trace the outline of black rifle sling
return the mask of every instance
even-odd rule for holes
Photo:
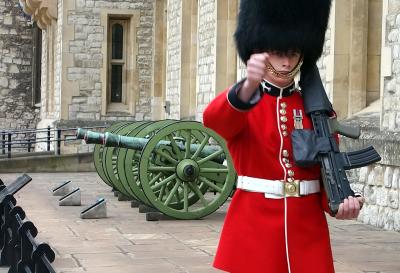
[[[310,68],[303,72],[302,71],[300,82],[300,86],[304,89],[302,93],[303,101],[304,103],[305,113],[309,115],[310,114],[318,111],[323,112],[332,113],[333,111],[332,105],[328,98],[321,80],[318,69],[316,65],[315,65]]]

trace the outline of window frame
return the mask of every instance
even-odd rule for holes
[[[129,30],[130,18],[122,17],[109,17],[108,28],[108,36],[107,47],[108,47],[107,58],[107,112],[120,111],[128,110],[127,95],[127,90],[128,82],[127,84],[128,62],[128,38]],[[111,102],[112,70],[112,65],[122,65],[122,79],[121,102]],[[112,45],[113,43],[112,38],[113,25],[120,24],[123,28],[123,40],[122,59],[112,59]]]
[[[32,61],[32,107],[40,107],[42,99],[41,94],[42,60],[42,30],[38,26],[36,22],[33,25],[33,34]]]

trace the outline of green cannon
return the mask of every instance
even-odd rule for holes
[[[85,139],[86,143],[94,143],[94,161],[96,170],[104,182],[125,195],[137,200],[146,205],[154,208],[166,215],[179,219],[199,219],[212,213],[222,206],[233,191],[236,179],[236,175],[229,152],[223,139],[213,131],[204,127],[200,122],[190,121],[165,120],[152,122],[118,123],[107,129],[105,133],[99,133],[78,129],[76,138]]]

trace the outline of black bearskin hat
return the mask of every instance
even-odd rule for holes
[[[331,0],[241,0],[237,28],[235,34],[236,45],[240,57],[246,64],[252,53],[270,50],[274,50],[286,52],[293,49],[300,50],[304,57],[304,62],[303,66],[308,66],[314,64],[322,54],[326,31],[331,5]]]

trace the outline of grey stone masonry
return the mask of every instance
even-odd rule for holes
[[[388,14],[386,18],[386,35],[383,46],[389,47],[392,53],[391,77],[389,76],[384,78],[384,88],[382,102],[383,100],[382,123],[382,127],[386,130],[400,132],[400,2],[397,0],[389,0],[388,7]]]
[[[331,88],[331,83],[328,81],[327,76],[327,64],[329,57],[331,53],[331,42],[332,44],[331,35],[331,26],[329,25],[326,32],[325,36],[325,40],[323,52],[322,56],[320,58],[317,63],[318,68],[326,91],[329,98],[332,99]]]
[[[32,26],[29,18],[24,17],[22,11],[18,5],[18,0],[2,0],[0,3],[0,130],[6,129],[14,129],[35,128],[37,120],[38,114],[32,106]]]
[[[349,124],[356,125],[361,123],[362,133],[359,140],[353,140],[346,138],[341,138],[341,150],[346,151],[354,151],[372,145],[378,152],[381,156],[382,160],[376,164],[371,165],[362,168],[349,171],[348,174],[354,190],[362,193],[366,199],[366,203],[359,216],[358,220],[371,225],[390,230],[400,231],[399,185],[400,177],[400,147],[398,144],[400,140],[400,134],[387,131],[380,131],[379,126],[379,113],[367,113],[348,120]]]
[[[167,54],[167,75],[166,82],[166,100],[170,102],[170,113],[167,118],[180,119],[180,90],[181,68],[181,45],[182,29],[181,25],[182,17],[182,0],[169,0],[168,3],[168,19]]]
[[[134,96],[140,98],[136,106],[136,115],[146,119],[151,118],[151,103],[150,98],[152,75],[152,51],[153,43],[152,39],[153,25],[153,1],[145,0],[112,0],[104,1],[82,0],[76,0],[75,10],[69,10],[66,18],[64,24],[74,27],[74,39],[70,40],[68,48],[62,49],[72,55],[73,61],[73,65],[67,68],[67,80],[79,83],[79,95],[73,97],[69,108],[69,119],[102,120],[121,120],[132,119],[133,117],[126,113],[114,113],[109,116],[101,116],[102,100],[107,99],[102,97],[102,88],[106,83],[106,79],[101,78],[101,73],[102,69],[107,69],[103,65],[103,58],[108,58],[101,53],[104,52],[103,43],[107,29],[102,25],[101,18],[101,12],[104,10],[120,10],[122,15],[129,10],[136,10],[140,11],[140,19],[135,33],[137,45],[132,45],[138,48],[138,54],[135,60],[138,71],[138,89],[139,93]]]
[[[216,1],[203,0],[199,0],[199,8],[198,51],[198,85],[199,85],[197,97],[197,119],[201,120],[202,114],[205,108],[214,97],[216,92],[215,88],[216,58],[216,30],[217,24]]]

